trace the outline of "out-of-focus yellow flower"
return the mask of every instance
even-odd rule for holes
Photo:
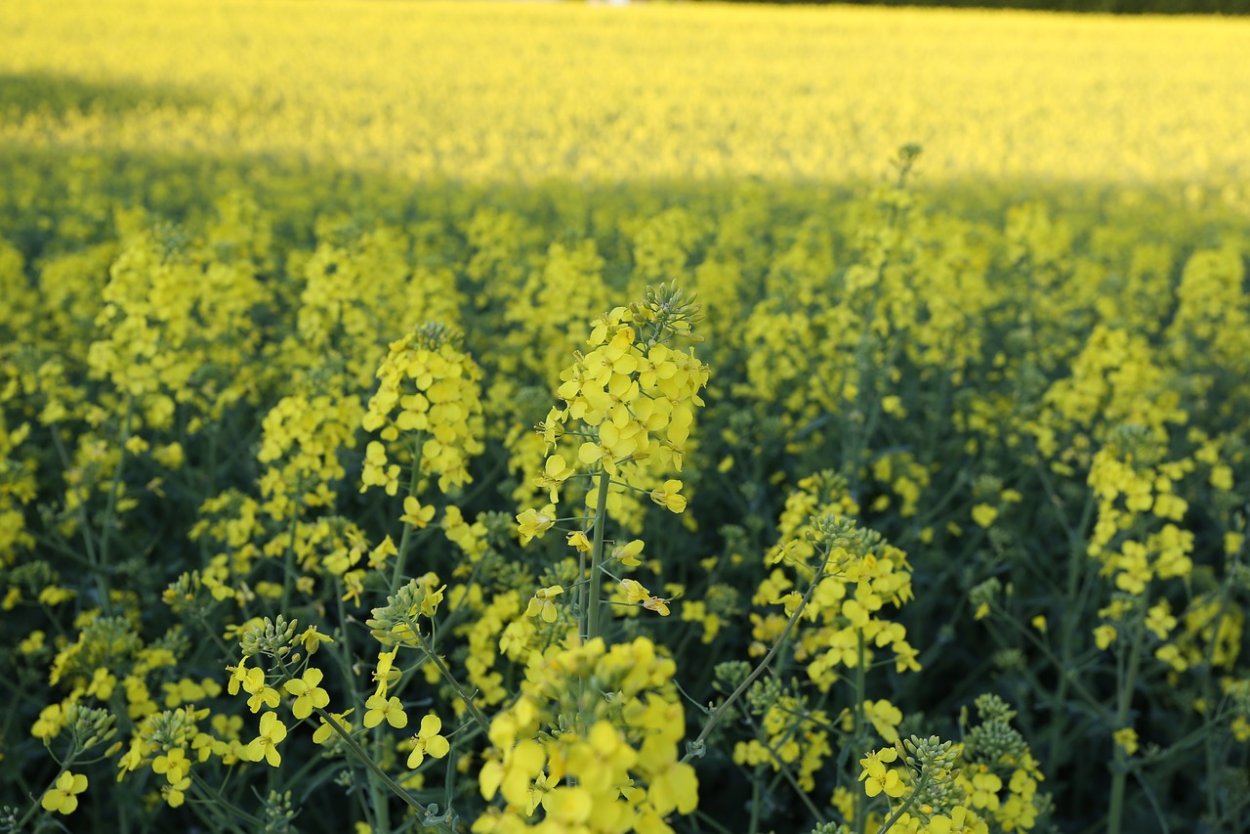
[[[77,809],[79,802],[78,795],[82,794],[88,787],[88,778],[82,774],[76,774],[67,770],[60,774],[52,787],[42,796],[41,805],[46,811],[59,813],[63,815],[70,815]]]

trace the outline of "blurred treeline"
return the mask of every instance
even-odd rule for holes
[[[1054,11],[1129,14],[1211,14],[1244,15],[1250,14],[1250,0],[835,0],[835,2],[853,5],[941,7],[1047,10]],[[761,0],[765,2],[786,2],[820,3],[822,0]]]

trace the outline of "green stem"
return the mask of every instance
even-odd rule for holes
[[[29,820],[41,807],[42,795],[39,799],[35,800],[31,806],[17,822],[13,829],[15,831],[22,831]],[[45,793],[53,787],[56,781],[64,771],[63,767],[55,776],[47,789],[45,789]]]
[[[721,705],[714,709],[697,738],[688,744],[687,752],[682,759],[683,763],[702,754],[706,739],[725,716],[728,708],[742,696],[753,682],[762,674],[785,643],[818,586],[825,576],[829,555],[826,550],[821,566],[809,586],[805,594],[788,621],[783,631],[769,651],[755,668]]]
[[[781,757],[776,748],[769,744],[767,736],[757,722],[749,714],[746,716],[748,725],[755,733],[757,739],[773,761],[774,767],[790,785],[818,825],[825,822],[824,816],[820,810],[799,784],[791,768]],[[796,728],[792,727],[789,734],[779,742],[779,746],[784,745]]]
[[[373,803],[375,818],[374,833],[379,834],[391,834],[390,810],[386,795],[376,780],[371,780],[371,798]],[[376,759],[370,757],[369,762],[375,762],[383,758],[384,750],[384,740],[379,728],[374,733],[373,743]],[[383,772],[379,766],[376,772]]]
[[[418,639],[424,652],[435,664],[442,677],[451,685],[483,732],[489,734],[490,722],[473,701],[443,661],[436,653],[425,637],[418,629],[418,624],[405,619],[405,622]]]
[[[1206,707],[1205,719],[1209,723],[1213,723],[1214,669],[1214,654],[1218,642],[1220,628],[1228,606],[1230,591],[1230,581],[1226,577],[1221,589],[1220,604],[1213,622],[1211,639],[1204,654],[1204,665],[1203,696]],[[1208,785],[1206,792],[1207,811],[1209,819],[1214,820],[1218,817],[1218,792],[1215,787],[1218,758],[1215,745],[1216,733],[1208,733],[1204,741],[1204,753]]]
[[[348,748],[372,774],[394,793],[402,799],[411,809],[424,817],[426,809],[422,806],[405,790],[392,779],[359,744],[339,722],[335,717],[322,708],[313,708],[322,719],[343,741]]]
[[[133,412],[133,397],[127,396],[126,409],[119,440],[119,459],[110,484],[105,514],[100,537],[98,560],[98,576],[104,595],[101,604],[106,614],[111,611],[110,594],[108,575],[110,541],[116,518],[116,511],[118,496],[127,455],[126,445],[131,437],[131,427]]]
[[[590,582],[585,631],[588,641],[600,636],[600,618],[602,575],[600,568],[603,558],[605,530],[606,526],[606,509],[610,480],[607,471],[602,471],[599,478],[594,525],[594,532],[590,563]]]
[[[1072,528],[1062,510],[1061,501],[1055,490],[1044,462],[1039,462],[1038,471],[1055,513],[1068,536],[1069,542],[1066,600],[1075,602],[1081,578],[1087,568],[1089,557],[1083,554],[1085,534],[1094,506],[1094,493],[1090,490],[1077,528]],[[1066,704],[1070,680],[1067,674],[1060,674],[1055,701],[1055,709],[1051,716],[1051,730],[1048,773],[1058,773],[1060,752],[1065,748],[1062,742],[1066,728],[1065,714],[1062,708]],[[1063,670],[1070,669],[1075,649],[1075,638],[1078,623],[1084,606],[1069,605],[1064,607],[1060,627],[1060,663]]]
[[[907,812],[914,803],[922,787],[924,787],[924,781],[923,777],[918,782],[915,788],[905,801],[884,821],[881,828],[879,829],[878,834],[886,834],[896,824],[903,814]]]
[[[991,611],[997,621],[1011,627],[1032,643],[1055,668],[1060,678],[1068,680],[1074,692],[1081,697],[1094,712],[1104,719],[1112,718],[1104,704],[1097,699],[1076,675],[1076,670],[1065,666],[1060,658],[1039,638],[1029,629],[1018,623],[1010,615],[993,607]]]
[[[753,770],[752,787],[752,793],[750,809],[750,821],[749,834],[758,834],[759,828],[761,805],[761,765],[756,765]]]
[[[393,594],[398,587],[403,574],[403,568],[412,542],[413,524],[405,523],[398,549],[397,555],[389,586],[389,593]],[[412,470],[410,476],[408,496],[415,496],[417,489],[420,471],[424,439],[424,432],[420,432],[415,436],[414,443]]]
[[[203,797],[209,806],[227,811],[253,826],[263,826],[263,821],[233,804],[222,795],[221,791],[214,789],[198,774],[191,772],[192,784]]]
[[[1117,694],[1117,708],[1115,716],[1115,729],[1121,729],[1127,720],[1140,664],[1144,632],[1142,620],[1144,613],[1144,601],[1142,607],[1143,611],[1137,614],[1134,624],[1135,631],[1123,683]],[[1128,757],[1123,749],[1117,744],[1115,748],[1113,763],[1112,785],[1107,830],[1108,834],[1120,834],[1122,828],[1125,790],[1129,767]]]
[[[863,629],[856,629],[857,641],[857,663],[854,680],[854,691],[852,743],[857,751],[862,753],[867,745],[864,731],[865,721],[863,702],[866,688],[865,649]],[[866,796],[862,790],[854,790],[853,821],[857,834],[865,834],[867,823],[865,803]]]
[[[285,615],[290,609],[290,599],[295,580],[295,545],[297,536],[301,502],[297,499],[295,511],[291,515],[288,542],[285,552],[283,569],[284,573],[283,582],[283,588],[281,600],[281,610]]]
[[[577,612],[579,619],[579,633],[584,643],[588,638],[586,628],[588,604],[588,583],[585,579],[586,575],[586,553],[579,549],[578,554],[578,573],[579,579],[577,583]]]
[[[735,834],[706,813],[697,809],[693,812],[698,821],[705,824],[719,834]],[[754,830],[749,834],[756,834]]]

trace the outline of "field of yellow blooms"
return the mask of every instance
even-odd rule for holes
[[[1250,667],[1245,649],[1250,501],[1250,21],[805,7],[431,3],[372,0],[5,0],[0,14],[0,832],[350,832],[354,834],[922,834],[1243,832],[1250,829]]]

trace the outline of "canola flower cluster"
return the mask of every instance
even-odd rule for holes
[[[0,19],[0,578],[0,676],[9,705],[0,724],[0,829],[426,832],[787,832],[835,834],[1234,830],[1250,800],[1250,684],[1246,648],[1250,316],[1244,146],[1234,135],[1248,107],[1236,53],[1241,24],[837,9],[481,7],[317,4],[328,16],[292,19],[285,5],[172,3],[134,15],[16,1]],[[512,96],[499,63],[469,60],[523,43],[535,99]],[[959,104],[925,117],[897,91],[929,84],[968,91]],[[1048,178],[1050,185],[959,184],[966,174]],[[395,68],[414,43],[427,47],[421,83]],[[1009,82],[1015,111],[991,117]],[[957,46],[976,41],[997,73]],[[1149,89],[1149,110],[1116,108]]]
[[[4,327],[30,327],[3,352],[6,660],[24,693],[4,745],[16,820],[115,809],[113,796],[147,797],[126,810],[135,825],[300,826],[299,784],[312,772],[359,801],[316,811],[373,830],[680,831],[742,813],[721,787],[739,786],[757,830],[1024,832],[1096,804],[1124,832],[1153,815],[1151,790],[1199,751],[1184,777],[1197,787],[1230,778],[1250,741],[1250,691],[1244,671],[1245,527],[1245,302],[1230,290],[1245,279],[1231,225],[1224,243],[1187,255],[1188,227],[1145,241],[1131,219],[1107,221],[1081,249],[1045,202],[1007,212],[1000,230],[939,212],[909,183],[915,148],[898,157],[899,181],[856,199],[842,222],[823,219],[810,195],[741,192],[727,209],[694,198],[628,227],[636,261],[662,283],[572,323],[556,324],[537,276],[589,286],[577,303],[588,306],[618,294],[605,272],[614,238],[590,228],[592,244],[545,246],[523,214],[464,207],[468,238],[440,237],[465,266],[436,282],[401,228],[352,232],[330,221],[292,262],[333,245],[340,266],[392,263],[366,297],[437,293],[419,308],[448,311],[449,324],[407,325],[407,307],[368,342],[374,373],[359,372],[366,328],[334,326],[296,338],[325,269],[269,281],[279,244],[256,230],[282,225],[262,194],[236,193],[218,202],[211,238],[131,219],[95,250],[10,257],[6,282],[23,290]],[[1162,323],[1102,300],[1117,284],[1090,287],[1090,271],[1110,260],[1173,302]],[[960,720],[960,707],[982,690],[1046,695],[980,705],[981,724]],[[1193,809],[1216,824],[1239,806],[1231,789]],[[137,349],[117,328],[142,325],[157,349],[119,361]],[[98,313],[64,287],[103,280]],[[792,239],[780,260],[768,256],[755,228]],[[1014,296],[992,278],[1023,270],[1036,282]],[[204,316],[246,316],[248,335],[218,322],[199,332]],[[974,674],[967,694],[924,681]],[[983,325],[959,342],[937,321]],[[814,212],[790,227],[780,206]],[[172,285],[188,304],[156,305]],[[385,321],[383,301],[358,307]]]

